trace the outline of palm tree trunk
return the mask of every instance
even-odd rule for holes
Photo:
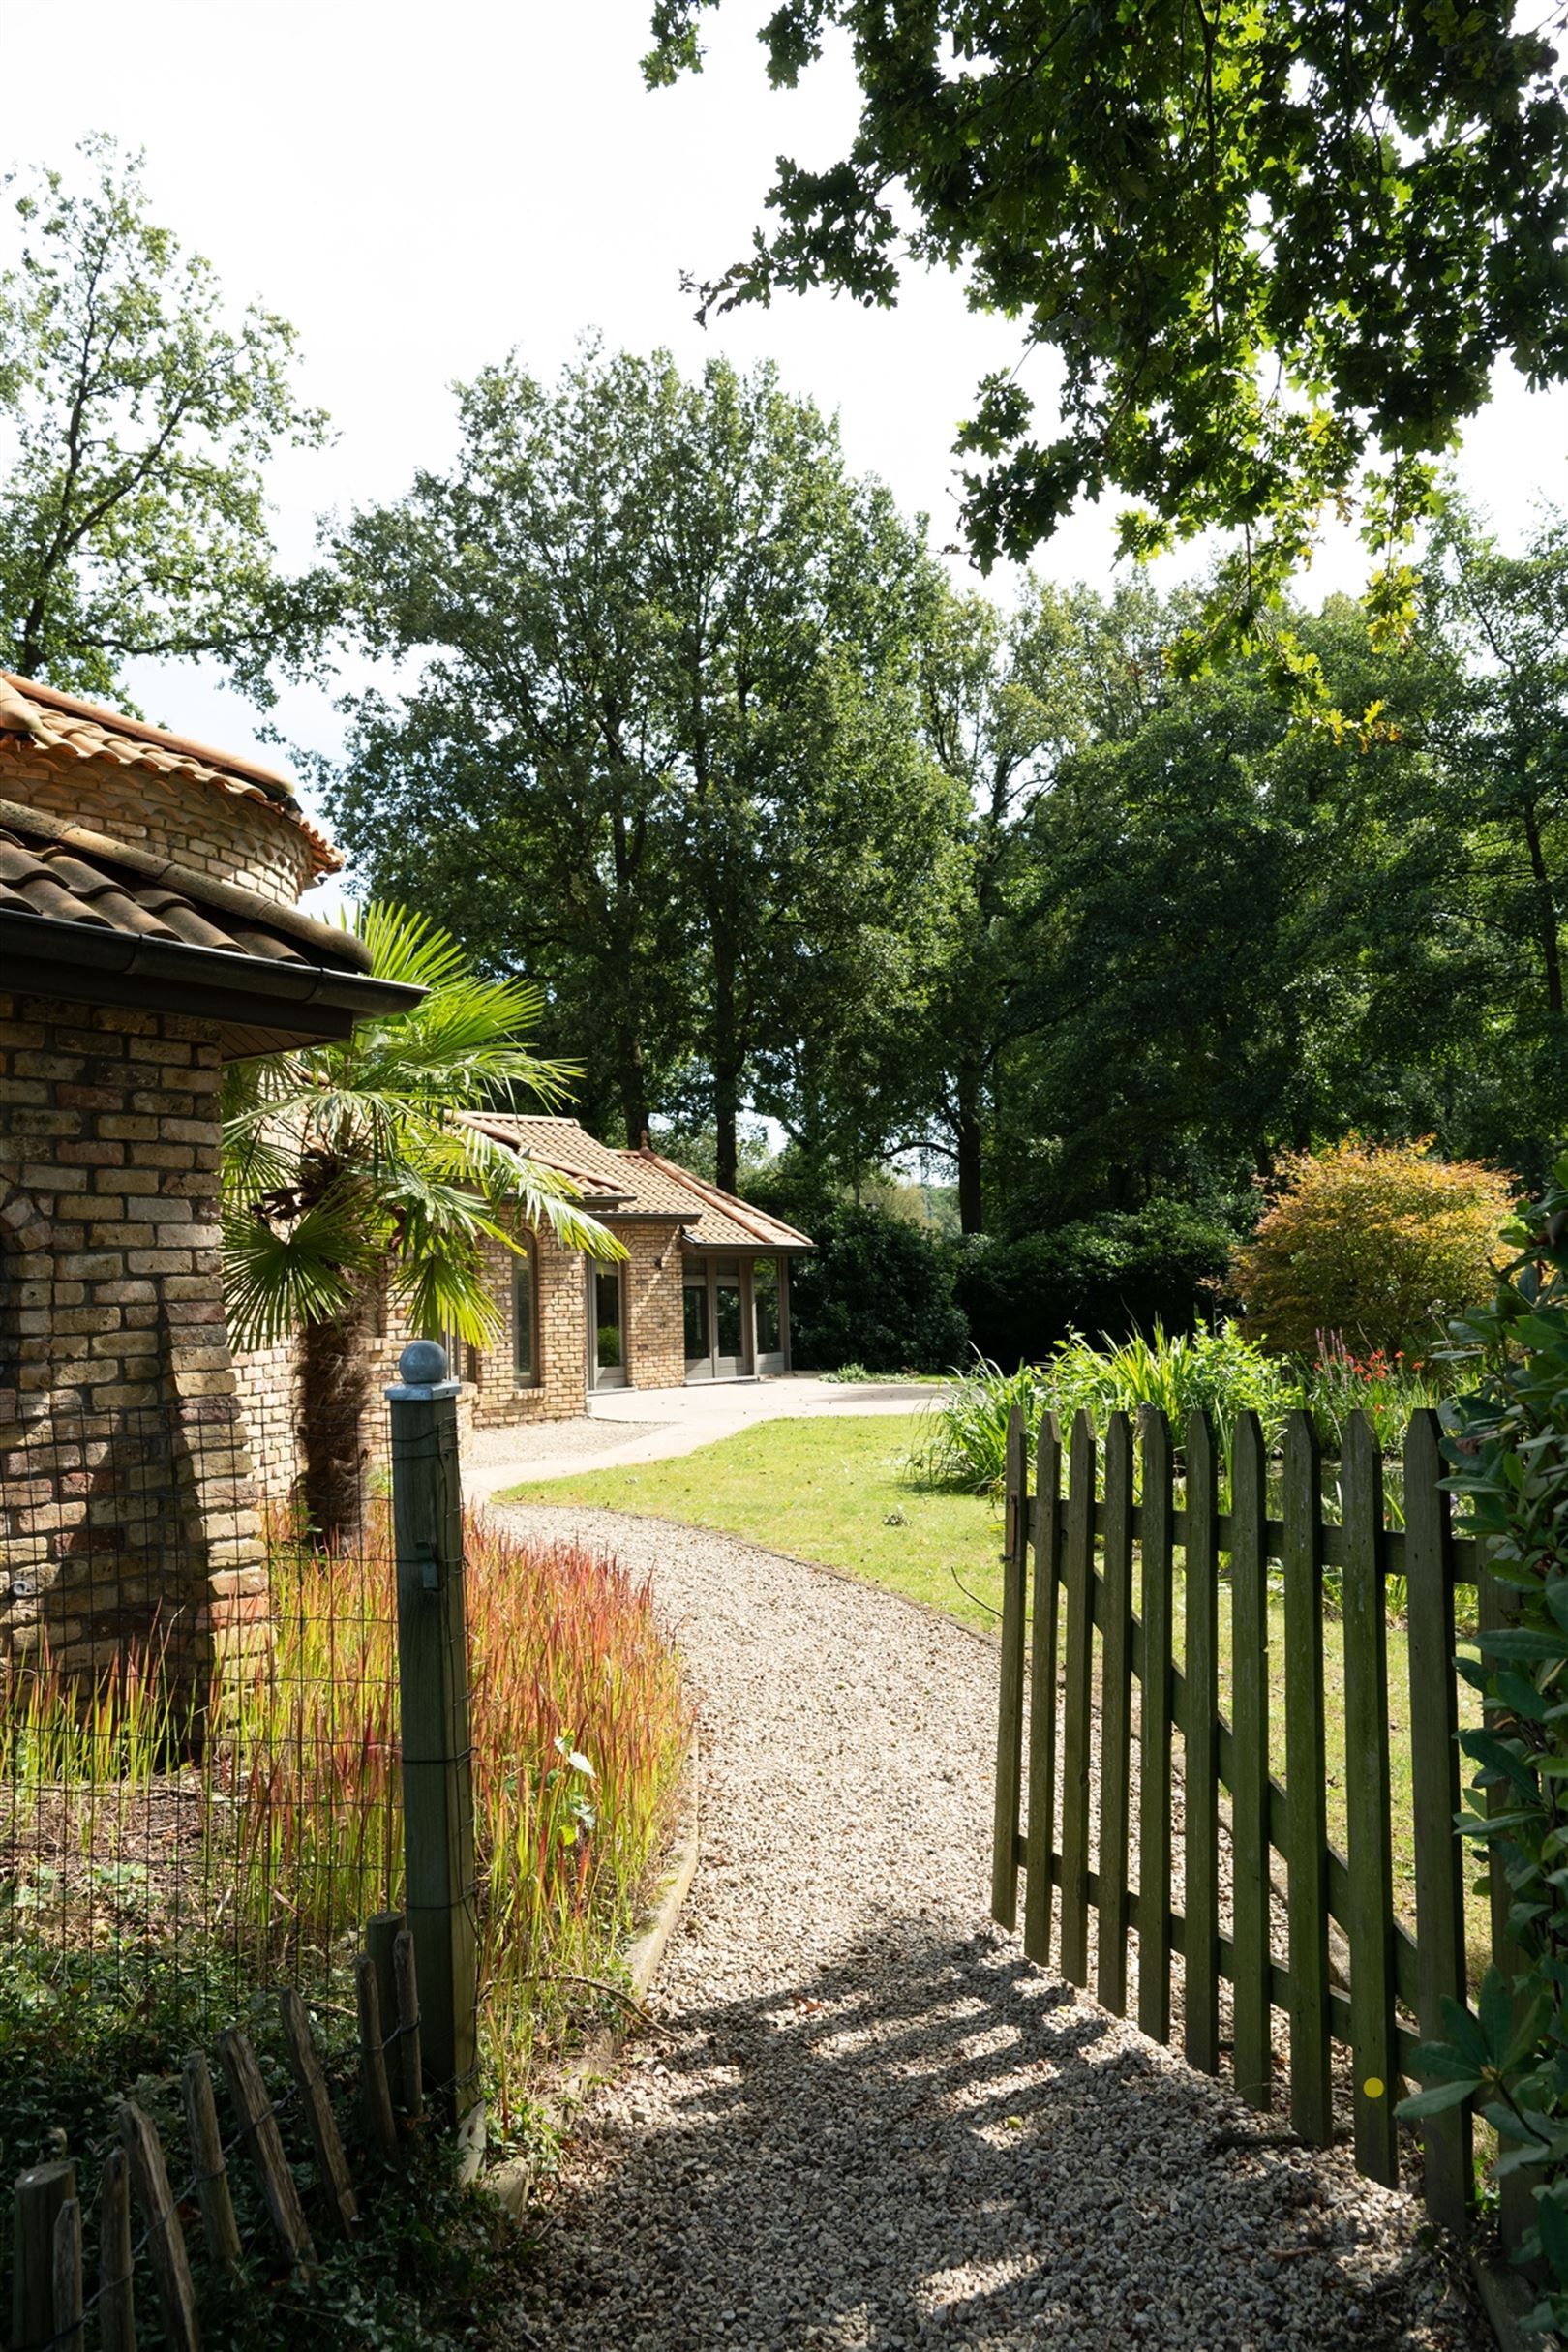
[[[306,1325],[300,1341],[300,1442],[303,1455],[303,1496],[312,1539],[329,1552],[347,1552],[359,1540],[363,1525],[364,1470],[367,1454],[365,1422],[372,1385],[369,1300],[362,1293],[335,1318]]]

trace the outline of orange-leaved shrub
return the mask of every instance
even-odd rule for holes
[[[1248,1335],[1282,1353],[1312,1357],[1336,1341],[1359,1353],[1374,1350],[1425,1355],[1447,1320],[1487,1298],[1514,1189],[1509,1178],[1474,1161],[1446,1161],[1433,1155],[1431,1138],[1382,1146],[1353,1134],[1329,1151],[1282,1154],[1268,1208],[1251,1241],[1237,1249],[1230,1283],[1242,1303]]]

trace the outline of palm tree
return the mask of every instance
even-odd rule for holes
[[[570,1180],[494,1141],[451,1114],[518,1098],[560,1101],[572,1069],[538,1059],[524,1040],[540,1014],[541,992],[528,982],[482,980],[452,937],[417,913],[375,904],[352,919],[377,977],[424,988],[424,999],[404,1014],[360,1024],[350,1038],[229,1067],[225,1104],[225,1285],[231,1339],[236,1346],[267,1346],[300,1332],[300,1415],[305,1510],[317,1540],[334,1549],[352,1542],[360,1527],[362,1426],[371,1387],[370,1314],[382,1280],[415,1331],[482,1342],[500,1320],[482,1277],[485,1241],[522,1249],[517,1225],[547,1222],[565,1245],[604,1258],[624,1255],[620,1243],[578,1208]]]

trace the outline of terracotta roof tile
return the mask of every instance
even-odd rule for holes
[[[361,943],[348,934],[284,908],[237,885],[212,882],[168,860],[10,801],[0,800],[0,910],[270,961],[362,972],[369,961]]]
[[[755,1207],[699,1179],[650,1149],[627,1150],[602,1145],[574,1119],[488,1112],[463,1115],[467,1123],[520,1149],[543,1164],[574,1179],[587,1196],[616,1203],[610,1215],[666,1216],[684,1226],[687,1246],[737,1251],[807,1251],[814,1247],[809,1238]]]
[[[323,874],[340,870],[344,861],[335,848],[304,814],[289,779],[256,763],[245,761],[11,674],[0,672],[0,755],[42,757],[56,766],[94,758],[165,775],[176,775],[270,805],[299,829],[311,845],[316,871]]]

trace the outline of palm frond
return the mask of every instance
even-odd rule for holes
[[[312,1208],[289,1225],[279,1228],[251,1209],[229,1211],[223,1223],[224,1283],[231,1343],[239,1348],[272,1345],[301,1326],[328,1321],[352,1302],[367,1273],[381,1259],[386,1230],[365,1216],[365,1205],[344,1195]]]

